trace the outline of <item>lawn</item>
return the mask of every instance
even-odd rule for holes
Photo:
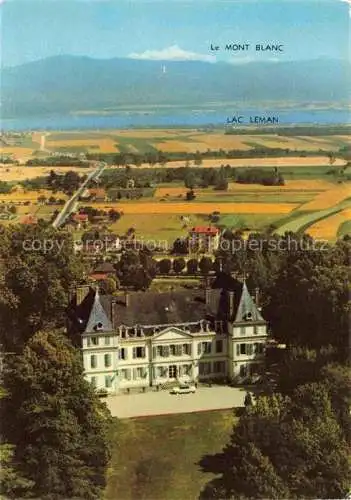
[[[163,241],[172,242],[179,237],[183,237],[187,236],[189,229],[195,225],[207,225],[209,222],[208,217],[194,214],[190,216],[190,221],[187,228],[184,227],[184,223],[180,220],[180,215],[172,214],[139,214],[135,215],[131,214],[124,214],[120,220],[110,226],[110,229],[121,236],[125,234],[129,228],[133,227],[136,231],[136,235],[137,239]]]
[[[228,442],[235,419],[232,409],[219,411],[183,414],[156,417],[120,420],[114,419],[111,430],[112,457],[108,475],[107,486],[105,496],[105,500],[193,500],[197,499],[202,488],[216,476],[202,471],[199,461],[206,456],[221,452],[223,448]]]

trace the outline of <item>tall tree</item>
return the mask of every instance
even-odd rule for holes
[[[223,452],[221,477],[210,483],[203,492],[203,497],[216,498],[250,499],[261,498],[343,498],[347,491],[349,474],[348,457],[348,448],[341,429],[333,412],[328,389],[325,385],[314,383],[299,387],[293,394],[291,399],[277,395],[258,398],[256,405],[247,406],[238,424],[234,426],[230,442]]]
[[[16,484],[5,493],[10,497],[17,498],[24,496],[53,500],[64,498],[91,499],[100,498],[105,482],[105,470],[109,457],[106,434],[109,417],[108,411],[95,394],[93,388],[84,379],[80,354],[60,331],[45,332],[37,332],[28,342],[21,354],[6,357],[4,372],[4,385],[7,393],[2,406],[2,431],[6,442],[14,447],[13,463],[18,474],[28,482]]]
[[[3,264],[0,268],[0,341],[9,350],[20,348],[25,341],[36,331],[48,326],[55,327],[64,325],[66,318],[66,308],[68,304],[70,288],[76,283],[82,282],[86,274],[85,266],[74,253],[72,235],[56,230],[51,227],[32,226],[28,227],[20,226],[14,226],[5,230],[4,240],[0,246],[0,260]]]

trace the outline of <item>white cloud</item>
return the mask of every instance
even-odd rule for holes
[[[195,61],[216,62],[216,56],[210,55],[202,54],[184,50],[177,45],[172,45],[172,46],[159,50],[147,50],[141,53],[132,53],[127,57],[134,59],[150,60],[163,61]]]
[[[226,62],[229,62],[231,64],[247,64],[258,60],[253,57],[247,56],[243,57],[235,57],[231,58]]]

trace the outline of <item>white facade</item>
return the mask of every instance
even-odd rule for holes
[[[82,347],[85,376],[97,389],[105,389],[111,393],[117,393],[121,390],[140,387],[161,386],[170,382],[186,380],[195,382],[218,378],[246,377],[261,372],[267,333],[265,321],[232,323],[224,324],[217,320],[213,326],[204,320],[196,323],[188,323],[173,325],[156,325],[152,334],[143,327],[133,328],[121,326],[114,332],[99,331],[82,334]]]

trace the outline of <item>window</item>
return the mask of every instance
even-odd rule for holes
[[[127,348],[120,348],[119,351],[119,359],[125,360],[126,358],[127,360]]]
[[[253,344],[247,344],[246,347],[246,351],[247,355],[252,355],[253,353],[253,346],[254,348]]]
[[[97,384],[97,377],[91,377],[90,380],[91,385],[95,388],[96,388]]]
[[[112,383],[111,376],[107,375],[109,376],[105,376],[105,386],[106,388],[110,388],[112,387]]]
[[[162,356],[162,346],[157,346],[156,349],[157,356]]]
[[[145,347],[133,347],[133,358],[145,358]]]
[[[169,357],[170,353],[169,346],[162,346],[162,356],[165,357]]]
[[[191,375],[192,365],[190,364],[186,365],[182,365],[179,369],[180,371],[180,375],[187,376],[187,375]]]
[[[215,330],[221,332],[223,332],[223,323],[224,322],[216,320],[218,321],[215,321]]]
[[[104,357],[104,363],[105,367],[110,367],[112,363],[111,356],[110,354],[105,354]]]
[[[124,380],[131,380],[131,370],[129,369],[122,369],[121,372],[121,379]]]
[[[87,342],[88,347],[93,346],[98,346],[99,344],[99,338],[97,337],[88,337]]]
[[[240,365],[240,372],[239,372],[241,377],[243,377],[247,376],[248,372],[247,365]]]
[[[202,362],[204,363],[199,363],[199,375],[207,375],[211,373],[211,363],[207,362]]]
[[[168,368],[166,367],[162,367],[162,366],[157,368],[157,376],[161,378],[167,378],[168,372]]]
[[[90,360],[90,364],[91,368],[96,368],[97,364],[97,360],[96,355],[91,355]]]
[[[181,356],[182,354],[182,347],[179,343],[179,345],[176,345],[175,348],[176,356]]]
[[[255,346],[255,353],[258,354],[262,354],[264,349],[264,344],[262,343],[258,343],[254,344]]]
[[[204,354],[211,354],[211,342],[203,342],[202,345],[202,350]]]
[[[176,354],[176,346],[174,345],[170,345],[169,348],[170,354],[171,356],[175,356]]]
[[[216,353],[221,353],[223,350],[223,341],[221,340],[217,340],[216,343]]]
[[[240,354],[243,355],[241,354],[246,354],[246,344],[242,343],[244,344],[240,344]]]
[[[201,355],[202,352],[201,343],[198,343],[197,347],[197,351],[198,355]]]
[[[177,376],[177,369],[176,365],[170,365],[169,368],[169,378],[176,378]]]
[[[225,373],[225,362],[223,361],[217,361],[213,363],[213,372],[216,373]]]
[[[147,372],[145,368],[143,367],[137,367],[134,373],[134,378],[137,379],[145,378],[147,376]]]
[[[110,345],[110,340],[112,339],[108,336],[105,336],[104,341],[105,345]]]
[[[186,355],[191,355],[191,344],[183,344],[182,347],[182,353]]]
[[[241,327],[240,328],[240,334],[241,336],[245,336],[246,330],[245,332],[245,327],[243,326]]]

